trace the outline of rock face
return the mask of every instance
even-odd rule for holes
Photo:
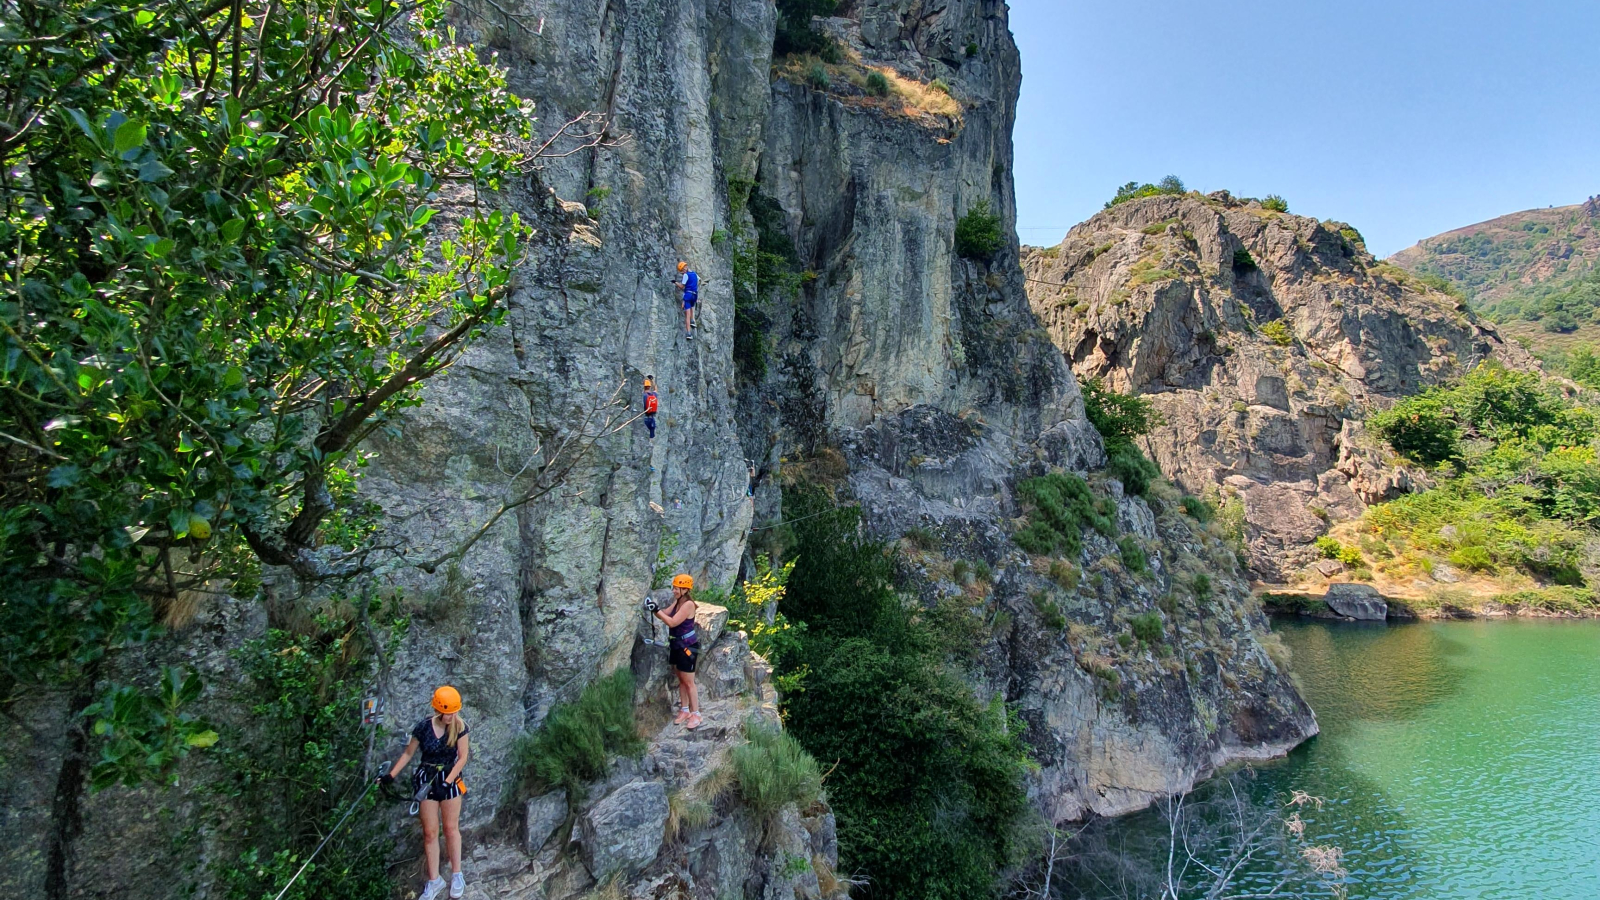
[[[584,861],[592,875],[603,881],[613,876],[629,880],[654,859],[661,846],[669,810],[664,786],[658,781],[631,782],[615,791],[587,812],[581,820],[581,844]]]
[[[1393,464],[1366,434],[1361,423],[1369,411],[1454,376],[1493,356],[1520,367],[1533,364],[1524,351],[1503,341],[1492,326],[1476,321],[1458,301],[1371,257],[1350,226],[1275,212],[1222,193],[1155,197],[1121,203],[1076,226],[1058,247],[1027,250],[1023,259],[1032,307],[1079,378],[1102,378],[1113,389],[1145,395],[1166,421],[1145,440],[1146,451],[1183,490],[1237,505],[1247,529],[1251,568],[1259,578],[1279,581],[1315,559],[1309,546],[1333,521],[1357,516],[1366,506],[1409,490],[1418,476]]]
[[[1330,609],[1342,616],[1358,620],[1371,621],[1383,621],[1387,619],[1388,607],[1386,602],[1376,589],[1369,585],[1350,583],[1336,583],[1329,585],[1323,599]]]
[[[517,277],[507,323],[478,342],[377,445],[362,491],[383,508],[386,539],[401,548],[380,583],[413,617],[381,696],[390,730],[411,727],[437,683],[460,687],[473,730],[472,795],[465,808],[471,897],[576,898],[610,870],[625,872],[629,896],[836,897],[836,827],[825,803],[757,821],[719,774],[748,717],[779,721],[765,666],[709,609],[699,678],[707,726],[655,731],[643,759],[625,762],[570,807],[550,796],[510,811],[513,741],[598,676],[631,665],[643,707],[661,712],[666,651],[649,644],[640,606],[658,575],[687,570],[702,584],[727,586],[748,556],[752,526],[782,521],[780,477],[821,478],[864,507],[868,529],[891,540],[916,527],[937,534],[939,547],[910,560],[906,587],[930,600],[961,595],[989,625],[974,689],[1020,705],[1042,768],[1030,790],[1051,819],[1124,811],[1191,784],[1225,761],[1280,753],[1316,731],[1315,719],[1260,640],[1267,626],[1227,548],[1164,501],[1129,498],[1098,471],[1105,459],[1070,370],[1029,307],[1012,227],[1011,128],[1021,69],[1002,5],[984,0],[855,0],[846,16],[818,23],[848,48],[836,78],[822,88],[772,61],[773,0],[572,1],[545,5],[537,33],[488,4],[461,17],[458,34],[499,54],[518,93],[536,99],[547,136],[584,111],[603,112],[621,143],[560,158],[498,200],[539,228],[532,258]],[[156,900],[208,885],[235,857],[206,820],[201,870],[152,858],[130,879],[127,843],[176,848],[162,822],[192,820],[196,799],[176,793],[110,791],[88,798],[75,889],[82,895]],[[1018,480],[1051,471],[1079,471],[1116,504],[1121,538],[1148,556],[1144,571],[1121,564],[1123,548],[1095,534],[1060,573],[1014,547]],[[36,892],[41,863],[33,849],[49,818],[49,776],[61,755],[58,728],[15,737],[39,750],[0,762],[8,797],[1,887]],[[259,602],[229,602],[162,642],[149,659],[199,665],[215,685],[228,682],[227,651],[268,626]],[[986,261],[958,258],[952,241],[957,218],[985,203],[1001,219],[1001,249]],[[792,243],[794,289],[747,290],[760,229]],[[699,329],[686,341],[670,274],[681,257],[702,276]],[[557,488],[494,520],[495,511],[533,491],[539,466],[575,446],[585,448]],[[924,101],[877,99],[851,81],[871,65],[893,73]],[[656,376],[661,404],[655,440],[633,416],[643,375]],[[1156,642],[1124,641],[1133,617],[1157,615],[1163,636]],[[482,538],[455,561],[426,569],[413,563],[441,557],[490,520]],[[736,366],[736,337],[764,346],[765,369]],[[993,567],[985,586],[953,579],[956,559]],[[661,816],[685,795],[711,810],[703,821]],[[276,604],[295,603],[297,586],[267,576]],[[613,395],[630,410],[605,422]],[[745,459],[758,469],[752,498]]]

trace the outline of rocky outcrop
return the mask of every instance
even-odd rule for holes
[[[1388,614],[1388,604],[1377,590],[1369,585],[1350,583],[1329,584],[1322,601],[1334,612],[1347,618],[1366,621],[1385,621]]]
[[[1368,505],[1410,490],[1417,475],[1399,466],[1366,435],[1362,423],[1369,411],[1454,376],[1493,356],[1515,365],[1532,365],[1526,353],[1474,318],[1458,300],[1427,287],[1402,270],[1375,261],[1350,226],[1276,212],[1220,192],[1212,195],[1157,196],[1118,204],[1078,226],[1055,248],[1029,248],[1023,259],[1032,307],[1079,378],[1101,378],[1113,389],[1143,395],[1153,402],[1165,421],[1143,443],[1164,474],[1190,493],[1209,496],[1242,512],[1253,572],[1269,582],[1282,579],[1314,560],[1309,546],[1334,521],[1356,517]]]

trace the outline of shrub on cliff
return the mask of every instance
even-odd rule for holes
[[[1141,497],[1147,492],[1151,481],[1160,477],[1159,468],[1145,456],[1133,441],[1163,422],[1160,414],[1148,400],[1132,395],[1122,394],[1107,388],[1100,379],[1090,379],[1081,385],[1087,418],[1102,436],[1108,457],[1107,472],[1121,481],[1128,494]]]
[[[869,878],[875,898],[969,898],[995,895],[1001,873],[1020,860],[1019,826],[1028,811],[1022,778],[1028,763],[1019,725],[1000,703],[981,705],[952,661],[970,656],[970,637],[914,604],[903,603],[893,587],[894,561],[887,547],[860,534],[858,508],[834,509],[832,499],[802,488],[785,491],[785,510],[792,523],[794,567],[785,601],[792,616],[805,621],[804,651],[785,663],[787,667],[810,666],[802,691],[783,697],[788,730],[814,758],[838,762],[826,784],[837,817],[842,865]]]
[[[624,668],[586,686],[576,700],[555,705],[538,730],[521,736],[513,746],[514,765],[521,771],[526,786],[564,787],[576,798],[586,783],[605,776],[611,757],[642,753],[644,744],[637,734],[632,700],[634,685],[632,673]]]
[[[1274,194],[1269,194],[1261,203],[1263,210],[1283,213],[1287,213],[1289,209],[1287,202],[1281,196]]]
[[[988,200],[982,200],[975,204],[958,220],[955,231],[955,248],[958,255],[964,258],[982,261],[990,260],[1001,248],[1003,244],[1000,216],[992,212]]]
[[[746,723],[744,730],[748,742],[734,748],[730,754],[741,798],[760,816],[771,817],[790,804],[808,805],[820,797],[822,789],[821,775],[816,760],[789,734],[769,725],[754,721]]]

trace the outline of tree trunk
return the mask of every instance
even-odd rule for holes
[[[46,900],[67,900],[69,884],[75,844],[83,829],[81,802],[90,763],[88,754],[89,724],[81,713],[94,702],[95,673],[90,672],[74,686],[68,711],[68,724],[64,748],[54,792],[46,858],[47,862],[44,893]]]

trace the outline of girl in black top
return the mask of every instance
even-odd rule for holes
[[[464,880],[461,870],[461,842],[459,820],[465,786],[461,779],[461,771],[469,757],[468,728],[460,714],[461,696],[455,688],[443,685],[433,694],[432,705],[436,713],[417,724],[404,751],[389,772],[379,778],[382,783],[392,783],[414,754],[421,750],[419,763],[412,776],[413,796],[427,788],[419,810],[428,880],[419,900],[436,900],[447,886],[440,876],[438,837],[441,817],[452,876],[448,896],[454,900],[464,895]]]

